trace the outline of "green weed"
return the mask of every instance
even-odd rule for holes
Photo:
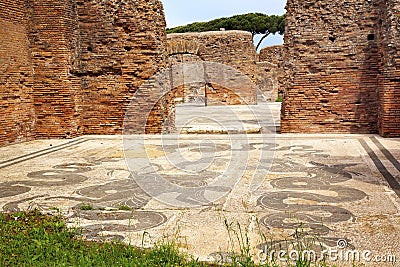
[[[118,207],[119,210],[124,211],[131,211],[132,209],[132,208],[126,205],[122,205]]]
[[[80,210],[89,211],[94,209],[92,205],[90,204],[83,204],[80,206]]]

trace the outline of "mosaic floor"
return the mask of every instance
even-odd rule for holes
[[[178,239],[183,249],[203,260],[219,260],[229,258],[229,235],[240,230],[247,234],[254,250],[253,255],[259,255],[289,242],[293,243],[304,237],[318,239],[319,250],[338,247],[345,251],[372,251],[366,266],[397,266],[392,263],[377,263],[378,258],[396,256],[400,263],[400,139],[386,139],[372,135],[244,135],[180,135],[152,136],[86,136],[70,140],[40,140],[0,148],[0,209],[7,211],[27,210],[36,208],[49,213],[62,213],[72,226],[82,227],[84,236],[89,239],[118,239],[136,245],[150,245],[164,238]],[[341,265],[351,264],[342,259]]]

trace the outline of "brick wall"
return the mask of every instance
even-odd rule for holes
[[[256,87],[257,77],[256,54],[251,34],[244,31],[221,31],[217,32],[192,33],[174,34],[169,34],[167,37],[170,59],[170,65],[180,63],[202,61],[224,64],[234,69],[225,71],[232,75],[232,79],[237,83],[241,83],[243,86],[233,85],[231,89],[226,84],[222,85],[214,84],[212,86],[204,87],[201,91],[201,95],[208,95],[209,100],[204,100],[209,105],[238,104],[256,104]],[[196,91],[188,85],[187,95],[193,98],[192,92]],[[210,72],[209,76],[218,76]],[[239,76],[245,76],[249,79],[244,79]],[[235,92],[227,92],[232,90]]]
[[[287,81],[282,109],[281,132],[301,132],[305,133],[320,132],[365,133],[377,133],[378,111],[377,78],[379,70],[379,62],[377,32],[376,26],[378,22],[379,13],[375,1],[351,1],[347,0],[317,1],[287,0],[287,23],[285,37],[285,66]]]
[[[81,78],[82,116],[81,128],[83,134],[121,134],[124,116],[132,98],[142,83],[165,66],[166,57],[165,22],[164,15],[161,3],[155,0],[149,1],[142,0],[138,1],[127,0],[123,1],[118,0],[106,1],[91,0],[78,2],[77,10],[79,18],[80,55],[74,64],[73,74]],[[146,124],[145,120],[137,108],[131,108],[131,114],[137,121],[130,121],[131,127],[137,128],[137,132],[143,132],[142,126]],[[158,92],[149,92],[138,98],[136,105],[153,107],[154,103],[150,100],[148,94],[153,94]],[[150,123],[155,127],[162,123],[162,113],[154,112]]]
[[[71,63],[72,56],[77,46],[77,19],[75,11],[75,3],[71,0],[62,1],[42,0],[30,0],[30,5],[28,9],[30,20],[28,25],[29,31],[30,48],[34,70],[33,98],[34,96],[36,118],[35,125],[36,138],[49,138],[70,137],[77,136],[78,132],[80,111],[77,108],[79,97],[79,81],[71,75]]]
[[[379,2],[380,3],[381,16],[379,34],[379,46],[381,57],[381,71],[379,77],[379,95],[380,99],[379,114],[379,130],[381,135],[388,137],[400,136],[400,45],[400,0],[388,0]]]
[[[35,120],[32,91],[33,81],[33,71],[30,52],[28,48],[29,44],[27,32],[25,1],[21,0],[9,1],[0,0],[0,5],[0,101],[0,146],[11,143],[30,140],[35,137],[33,129]]]
[[[300,132],[307,133],[318,132],[375,133],[379,131],[383,136],[400,136],[399,75],[398,65],[399,61],[398,45],[399,41],[399,0],[349,1],[309,1],[289,0],[287,4],[287,13],[284,61],[287,80],[282,110],[281,132]]]
[[[177,36],[170,35],[167,42],[168,62],[168,66],[170,67],[186,63],[203,62],[202,55],[205,51],[203,45],[195,39],[188,39],[180,38]],[[180,75],[175,75],[175,77],[171,77],[171,89],[173,89],[173,93],[176,103],[185,103],[206,104],[206,94],[204,82],[195,82],[189,83],[185,80],[185,76],[181,71]]]
[[[347,1],[313,1],[287,0],[287,24],[283,57],[284,74],[270,71],[278,65],[280,54],[278,47],[263,50],[258,58],[264,63],[258,63],[251,35],[246,32],[234,31],[203,33],[179,34],[165,35],[165,21],[161,3],[157,0],[86,0],[51,1],[47,0],[22,0],[8,1],[0,0],[0,145],[40,138],[64,138],[87,134],[121,134],[125,113],[129,119],[129,133],[158,133],[172,128],[174,120],[173,98],[182,93],[178,76],[176,92],[169,92],[165,86],[170,81],[164,77],[147,80],[166,66],[184,62],[208,61],[221,63],[233,67],[223,72],[231,77],[230,84],[218,85],[218,70],[211,71],[214,81],[204,86],[204,95],[209,97],[209,104],[255,104],[255,83],[260,83],[260,75],[268,70],[276,82],[285,82],[281,132],[304,132],[380,133],[384,136],[400,136],[400,121],[399,20],[400,0]],[[232,87],[239,94],[232,94]],[[242,80],[244,73],[249,79]]]
[[[15,1],[0,1],[0,58],[2,71],[0,75],[0,145],[38,138],[67,138],[85,134],[121,134],[125,114],[135,93],[145,81],[165,66],[167,57],[166,48],[165,20],[161,2],[157,0],[112,0],[108,1],[92,0],[88,1],[78,0],[52,1],[48,0],[19,0]],[[130,115],[135,119],[128,125],[138,132],[143,132],[147,126],[149,132],[161,132],[165,119],[173,124],[172,105],[167,100],[157,103],[161,89],[154,86],[142,89],[137,100],[131,103],[151,112],[150,118],[143,115],[143,110],[134,107],[130,109]]]

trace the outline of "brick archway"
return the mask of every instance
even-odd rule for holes
[[[196,56],[202,60],[203,61],[204,60],[202,57],[202,53],[205,49],[204,46],[199,43],[195,41],[183,40],[174,40],[172,41],[168,41],[167,46],[167,51],[169,56],[179,55],[183,55],[184,54]]]

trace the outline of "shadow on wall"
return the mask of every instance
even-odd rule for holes
[[[364,50],[361,56],[363,56],[363,64],[360,69],[361,75],[359,79],[359,93],[355,103],[353,104],[356,119],[361,118],[363,121],[357,124],[353,124],[350,130],[351,133],[358,133],[363,132],[362,128],[370,129],[369,133],[378,133],[378,117],[379,107],[378,84],[378,75],[380,71],[380,64],[377,38],[373,30],[372,33],[365,34],[359,38],[364,37],[366,42]]]

